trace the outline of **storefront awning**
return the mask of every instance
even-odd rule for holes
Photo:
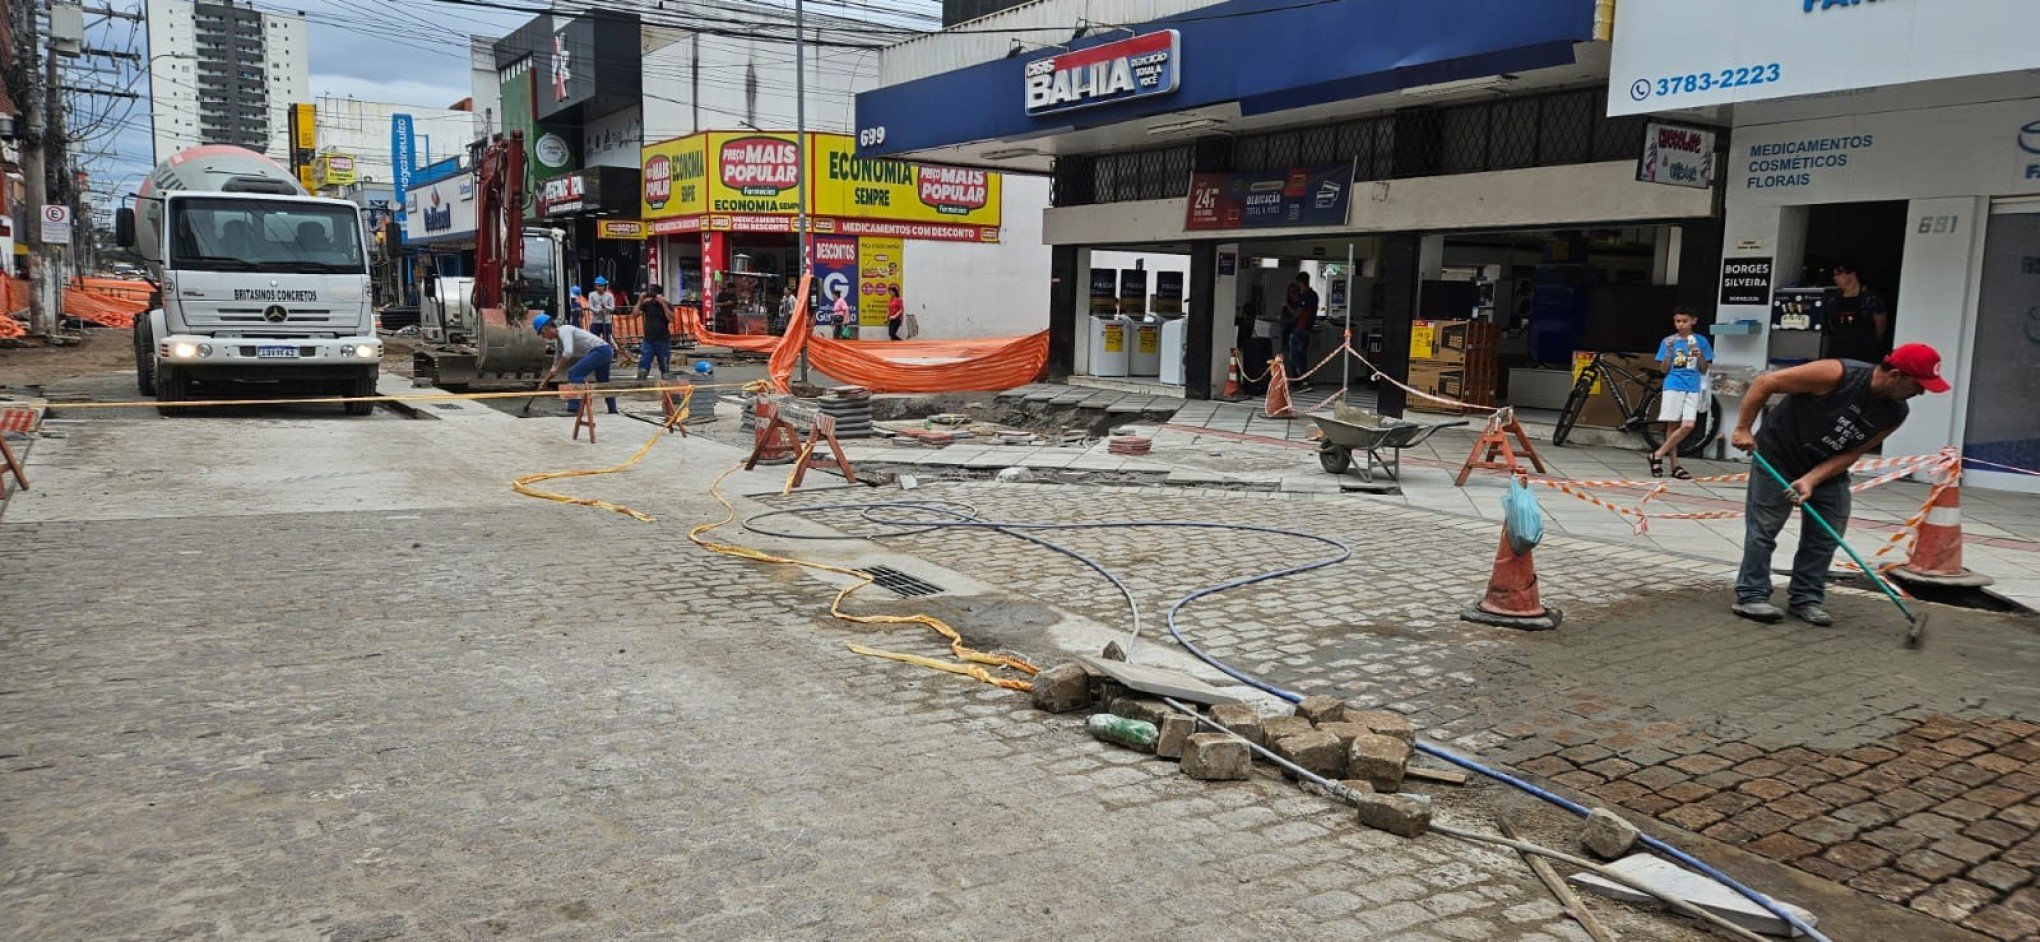
[[[998,140],[1015,140],[1236,102],[1242,116],[1262,115],[1438,83],[1572,64],[1574,44],[1595,39],[1595,0],[1343,0],[1303,4],[1293,0],[1232,0],[1209,7],[1071,43],[1067,53],[1054,49],[1001,59],[858,94],[859,156],[895,156],[935,148]],[[1176,73],[1167,91],[1101,98],[1080,109],[1029,108],[1028,73],[1081,65],[1088,51],[1122,44],[1133,59],[1157,60],[1148,37],[1171,30],[1177,35],[1168,65]]]

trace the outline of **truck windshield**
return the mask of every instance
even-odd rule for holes
[[[518,274],[524,281],[523,299],[528,307],[549,309],[554,305],[558,288],[556,270],[555,247],[552,241],[544,236],[527,234],[523,240],[523,264]]]
[[[279,273],[365,273],[358,212],[344,207],[286,201],[194,198],[172,202],[170,265],[174,269],[210,271],[253,271]]]

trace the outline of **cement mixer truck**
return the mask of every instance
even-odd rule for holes
[[[134,208],[121,208],[116,219],[117,239],[143,257],[158,291],[149,311],[134,321],[134,352],[140,393],[154,396],[167,415],[170,404],[235,383],[276,384],[347,396],[374,396],[382,352],[373,319],[367,238],[359,208],[346,201],[309,196],[291,172],[262,155],[238,147],[209,145],[185,149],[156,166],[139,190]],[[345,403],[350,415],[368,415],[373,403]]]

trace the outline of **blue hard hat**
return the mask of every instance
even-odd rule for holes
[[[582,290],[580,286],[576,285],[570,287],[570,296],[574,297],[578,297],[582,295]]]
[[[697,360],[693,366],[693,370],[698,374],[712,374],[714,371],[714,366],[710,361],[702,360]]]
[[[605,276],[597,276],[594,281],[594,284],[598,287],[606,286],[609,282]]]
[[[532,325],[535,333],[540,333],[552,320],[551,315],[540,313],[533,318]]]

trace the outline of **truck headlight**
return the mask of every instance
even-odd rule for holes
[[[357,356],[364,358],[372,358],[378,356],[379,351],[375,345],[369,344],[362,344],[353,348],[353,353]]]
[[[210,357],[213,353],[213,347],[209,344],[199,344],[198,349],[199,355],[203,357]]]
[[[198,356],[198,345],[188,342],[178,342],[170,345],[171,355],[175,359],[190,359]]]

